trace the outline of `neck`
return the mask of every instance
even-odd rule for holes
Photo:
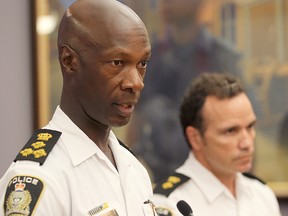
[[[222,170],[218,169],[214,166],[211,166],[209,162],[204,158],[196,153],[195,156],[198,161],[211,172],[212,172],[215,177],[222,183],[223,183],[235,198],[236,198],[236,179],[237,173],[229,173]]]
[[[77,109],[77,106],[72,106],[61,101],[62,102],[60,106],[64,113],[70,118],[72,122],[86,134],[100,149],[107,157],[116,168],[116,164],[114,158],[113,153],[109,146],[109,136],[111,129],[111,127],[103,124],[95,120],[90,118],[83,110],[79,109]]]
[[[216,176],[228,189],[235,198],[236,198],[236,174],[235,174],[228,176],[229,175],[225,176],[221,175],[223,176],[218,175],[218,177],[216,174]]]

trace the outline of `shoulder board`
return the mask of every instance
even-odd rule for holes
[[[42,165],[43,165],[46,159],[53,148],[57,142],[62,133],[58,131],[46,129],[39,129],[33,132],[33,134],[26,144],[22,149],[17,156],[14,161],[15,162],[19,160],[28,160],[38,162]]]
[[[154,193],[165,195],[167,197],[178,187],[190,179],[188,176],[178,173],[175,172],[175,173],[169,176],[163,180],[158,183],[154,189]]]
[[[247,173],[242,173],[243,175],[249,178],[258,180],[259,181],[264,184],[266,184],[266,182],[261,179],[250,173],[246,172]]]
[[[120,140],[118,139],[119,144],[129,151],[129,152],[135,156],[134,152],[133,152],[129,146],[125,144]]]

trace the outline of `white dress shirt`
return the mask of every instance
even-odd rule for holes
[[[281,214],[277,200],[274,194],[270,188],[259,181],[255,179],[248,178],[240,173],[237,174],[236,185],[236,199],[232,194],[213,174],[197,161],[192,152],[190,153],[188,158],[183,165],[176,170],[177,173],[181,173],[190,178],[190,179],[173,190],[168,197],[161,194],[154,194],[153,201],[156,206],[162,207],[170,210],[170,214],[167,213],[162,215],[171,215],[171,213],[177,216],[183,216],[178,210],[176,205],[178,201],[183,200],[187,202],[191,207],[195,216],[273,216],[280,216]]]
[[[37,203],[34,208],[33,215],[40,216],[75,216],[90,215],[97,216],[103,215],[135,216],[154,215],[150,204],[144,204],[152,195],[152,186],[147,171],[129,151],[120,145],[112,130],[109,136],[109,145],[112,151],[117,165],[117,170],[110,161],[92,140],[77,127],[58,106],[52,119],[45,128],[59,131],[63,133],[47,158],[43,165],[32,161],[18,161],[13,163],[1,180],[0,187],[0,202],[1,208],[0,215],[4,214],[3,203],[7,201],[8,193],[5,201],[5,192],[10,180],[17,176],[27,176],[35,178],[34,182],[42,182],[44,186]]]

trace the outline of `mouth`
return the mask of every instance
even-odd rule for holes
[[[251,163],[252,161],[253,156],[251,155],[244,155],[246,156],[241,156],[237,158],[238,161],[242,163]]]
[[[251,155],[244,155],[246,156],[241,156],[237,158],[236,162],[238,167],[238,171],[243,172],[249,171],[251,169],[253,161],[253,156]]]
[[[133,112],[135,108],[135,103],[124,103],[122,104],[115,104],[116,107],[120,115],[124,117],[130,116]]]

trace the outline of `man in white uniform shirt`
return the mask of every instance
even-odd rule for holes
[[[245,92],[243,85],[236,77],[231,74],[217,73],[204,73],[193,81],[191,85],[183,99],[180,110],[180,116],[183,132],[191,150],[187,159],[174,173],[157,184],[153,200],[157,208],[158,215],[182,215],[177,208],[177,203],[181,200],[186,201],[191,207],[195,216],[280,216],[280,211],[279,206],[276,198],[271,189],[258,179],[250,174],[246,174],[252,167],[254,149],[255,129],[256,118],[251,104]]]
[[[149,199],[152,195],[152,187],[147,171],[127,148],[113,134],[110,127],[119,127],[127,124],[144,86],[143,81],[151,50],[149,39],[145,26],[138,16],[130,8],[115,0],[78,0],[65,12],[59,27],[58,38],[59,60],[63,77],[63,88],[61,101],[48,125],[36,131],[18,155],[1,180],[0,187],[0,200],[1,204],[0,215],[78,216],[82,215],[121,216],[128,216],[154,215],[154,208]]]

